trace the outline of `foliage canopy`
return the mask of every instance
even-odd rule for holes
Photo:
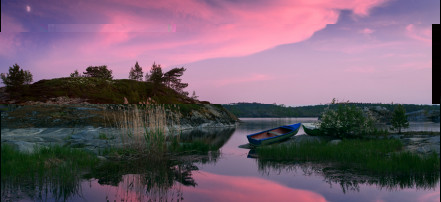
[[[131,69],[129,73],[129,79],[141,81],[143,80],[143,74],[142,67],[139,66],[138,62],[136,62],[135,66],[131,68]]]
[[[361,136],[363,134],[369,133],[373,130],[374,120],[370,115],[363,113],[363,110],[355,106],[346,104],[338,104],[338,109],[331,109],[327,108],[323,113],[321,122],[320,126],[320,130],[323,131],[326,135],[333,136],[340,138],[348,138]]]
[[[87,77],[93,77],[107,79],[111,80],[113,78],[112,74],[112,70],[109,70],[106,65],[101,65],[103,66],[90,66],[86,68],[86,72],[83,72],[83,74]]]
[[[33,80],[33,75],[27,70],[20,69],[20,67],[18,64],[14,64],[13,67],[9,67],[9,72],[7,73],[1,73],[1,78],[6,86],[8,90],[15,90],[19,89],[25,84],[30,84]]]
[[[407,119],[405,108],[400,104],[395,107],[395,108],[392,115],[391,125],[392,125],[391,129],[394,130],[398,129],[398,132],[401,133],[401,129],[403,128],[407,128],[409,127],[409,123]]]

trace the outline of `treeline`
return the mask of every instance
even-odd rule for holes
[[[188,96],[189,93],[183,90],[188,86],[188,83],[183,83],[181,78],[186,70],[184,67],[170,69],[168,72],[163,72],[160,64],[152,63],[154,64],[150,67],[150,71],[145,73],[145,77],[144,74],[143,69],[137,61],[134,67],[131,67],[128,78],[132,80],[149,82],[154,85],[154,89],[158,89],[161,85],[168,87],[185,96]],[[81,74],[76,70],[70,74],[70,77],[93,77],[111,80],[113,79],[112,72],[105,64],[101,66],[90,66],[86,68],[86,71]],[[193,92],[193,97],[196,98],[195,92]]]
[[[306,106],[292,107],[288,107],[284,105],[255,103],[247,103],[243,102],[241,103],[235,103],[222,105],[226,108],[231,112],[238,117],[319,117],[325,109],[325,108],[330,107],[330,109],[337,109],[340,103],[330,104],[325,104]],[[406,104],[401,105],[405,108],[406,112],[411,112],[421,110],[431,111],[434,110],[440,110],[440,105],[426,105]],[[362,108],[367,107],[369,108],[380,107],[389,111],[393,111],[395,107],[395,104],[369,103],[353,103],[345,102],[344,104],[356,106]]]

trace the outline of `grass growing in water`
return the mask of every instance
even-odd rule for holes
[[[115,126],[121,130],[121,138],[124,145],[124,150],[129,151],[128,155],[128,159],[144,157],[159,158],[163,157],[167,153],[173,149],[170,148],[179,144],[180,126],[180,112],[173,112],[172,109],[168,108],[164,105],[148,104],[143,105],[126,105],[120,108],[119,112],[122,111],[122,114],[118,113],[113,115]]]
[[[435,153],[425,157],[420,156],[416,154],[408,152],[399,152],[403,147],[401,141],[395,139],[375,140],[366,140],[354,139],[352,140],[344,140],[336,145],[323,142],[307,142],[300,144],[288,144],[276,145],[265,147],[261,147],[257,149],[259,160],[266,161],[293,161],[332,162],[336,162],[345,167],[355,168],[375,174],[391,174],[406,175],[420,173],[432,173],[440,171],[440,161],[438,157]]]
[[[27,195],[35,200],[47,200],[48,196],[48,189],[56,200],[66,200],[71,196],[79,192],[80,173],[85,169],[91,168],[98,160],[94,155],[81,150],[74,149],[66,147],[56,146],[38,149],[32,154],[20,152],[11,146],[6,144],[2,144],[1,149],[1,181],[2,199],[13,198],[21,195],[17,192],[23,192]]]

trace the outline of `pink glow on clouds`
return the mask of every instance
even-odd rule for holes
[[[425,28],[416,27],[414,24],[410,24],[406,26],[406,32],[407,36],[413,39],[424,42],[424,44],[432,46],[432,32],[431,27]]]
[[[354,10],[354,14],[363,16],[367,15],[369,10],[384,3],[384,1],[374,0],[355,1],[351,0],[315,1],[304,0],[300,1],[289,1],[281,0],[251,5],[239,5],[223,1],[219,6],[214,7],[202,1],[193,0],[184,2],[172,0],[164,1],[115,1],[113,7],[93,2],[82,3],[74,6],[73,11],[78,12],[90,11],[106,19],[106,24],[102,24],[98,33],[87,33],[88,37],[81,35],[79,39],[71,38],[64,40],[57,41],[57,47],[45,51],[45,57],[34,62],[40,66],[36,69],[46,72],[53,72],[54,64],[61,64],[56,60],[62,60],[67,64],[72,64],[80,58],[80,61],[97,63],[101,61],[109,65],[131,60],[138,60],[142,61],[145,56],[152,56],[165,67],[175,64],[179,64],[216,57],[234,57],[243,56],[274,47],[281,44],[300,42],[309,38],[317,31],[325,28],[327,24],[337,23],[340,9]],[[124,6],[130,5],[147,9],[143,13],[118,10],[119,5]],[[62,12],[75,19],[76,16],[82,16],[82,13]],[[168,24],[176,26],[176,32],[168,32]],[[148,30],[161,29],[165,26],[166,32],[148,32]],[[78,64],[73,67],[62,65],[71,71],[78,69]],[[37,10],[38,15],[46,16],[51,15]],[[46,8],[60,11],[57,7],[49,6]],[[165,12],[164,17],[154,16]],[[19,31],[20,24],[14,23]],[[115,73],[124,71],[114,69]],[[77,58],[68,58],[73,55]],[[148,65],[153,62],[147,61]]]
[[[367,28],[364,29],[360,31],[360,32],[364,34],[368,34],[367,35],[374,33],[372,32],[376,32],[374,30]]]
[[[107,17],[109,25],[103,25],[101,31],[106,33],[98,33],[97,41],[85,47],[91,50],[96,50],[104,46],[108,48],[107,52],[127,53],[128,58],[145,54],[154,54],[156,49],[150,47],[179,49],[182,42],[181,35],[185,34],[185,48],[177,53],[167,53],[168,60],[164,66],[175,63],[182,63],[215,57],[243,56],[274,47],[281,44],[293,43],[305,40],[312,36],[315,32],[324,28],[328,24],[336,23],[339,16],[338,9],[346,9],[353,10],[355,14],[363,16],[367,15],[370,9],[385,2],[381,0],[359,1],[344,0],[324,1],[276,1],[255,6],[236,6],[227,2],[220,3],[222,8],[214,8],[201,1],[174,1],[170,0],[157,2],[139,1],[126,1],[119,3],[139,6],[148,9],[157,9],[174,14],[163,18],[154,18],[129,12],[122,12],[107,8],[103,5],[91,4],[87,8]],[[167,23],[177,23],[176,35],[155,36],[149,33],[138,31],[149,29],[149,26],[163,25]],[[145,42],[137,46],[125,44],[131,40],[139,40]],[[107,33],[118,28],[117,24],[121,26],[120,33]],[[183,29],[191,29],[192,33],[179,33]]]
[[[194,201],[305,201],[323,202],[327,200],[322,196],[311,191],[291,188],[281,185],[271,181],[253,177],[243,177],[219,175],[201,171],[200,172],[194,173],[193,176],[198,185],[197,189],[190,187],[183,187],[183,191],[185,194],[185,200]]]

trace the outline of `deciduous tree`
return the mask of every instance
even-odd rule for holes
[[[398,129],[398,132],[401,133],[401,129],[403,128],[407,128],[409,127],[409,123],[405,114],[406,112],[404,107],[400,104],[396,106],[392,114],[392,116],[391,125],[392,125],[391,129],[394,130]]]
[[[20,89],[24,84],[30,84],[33,80],[33,75],[27,70],[20,69],[20,67],[18,64],[14,64],[13,67],[9,67],[9,72],[7,73],[1,73],[1,78],[9,91],[16,90]]]

